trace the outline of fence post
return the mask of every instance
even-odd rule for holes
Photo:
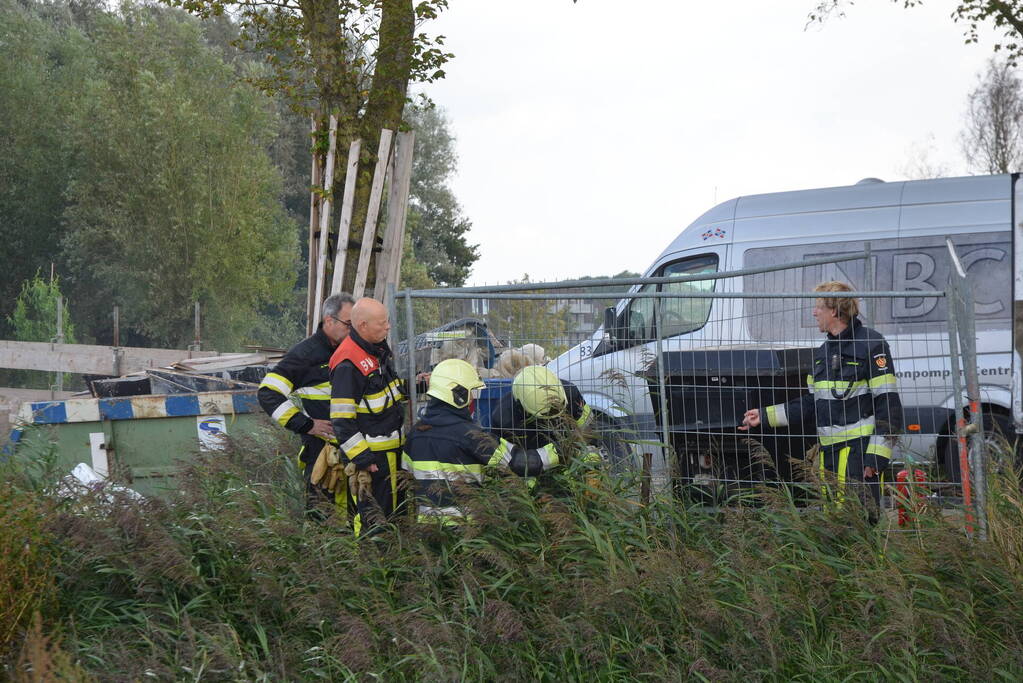
[[[972,491],[968,452],[965,438],[961,431],[964,424],[963,417],[963,393],[959,352],[957,308],[954,301],[955,295],[951,282],[945,291],[948,317],[949,354],[951,369],[954,406],[953,433],[959,454],[960,476],[963,493],[963,501],[966,514],[966,528],[968,533],[973,534]]]
[[[975,488],[976,507],[981,541],[987,539],[986,501],[986,449],[977,365],[975,318],[975,310],[971,288],[960,260],[950,238],[945,238],[953,266],[950,277],[956,310],[956,318],[962,354],[967,397],[969,404],[971,432],[969,437],[972,454],[971,472]]]
[[[668,403],[666,393],[666,385],[663,358],[663,344],[661,336],[661,316],[660,316],[662,297],[653,297],[654,314],[656,366],[658,375],[659,402],[660,406],[663,444],[662,449],[666,461],[670,458],[668,471],[677,473],[678,465],[676,457],[672,457],[672,448],[669,435],[669,427],[670,415],[668,411]]]
[[[870,242],[866,242],[864,246],[864,290],[870,292],[876,291],[875,273]],[[868,302],[867,307],[868,316],[864,316],[872,326],[876,326],[876,317],[875,313],[876,305],[876,301],[871,298],[864,298],[864,303]]]
[[[57,327],[55,339],[57,344],[63,344],[65,340],[63,327],[64,309],[64,297],[58,294],[56,302],[56,323]],[[63,372],[59,371],[56,374],[56,392],[63,392]],[[57,398],[51,392],[51,399]]]
[[[415,354],[414,316],[412,303],[411,290],[406,289],[403,293],[405,298],[406,326],[406,348],[408,359],[408,371],[409,375],[408,386],[412,422],[414,423],[417,398]]]

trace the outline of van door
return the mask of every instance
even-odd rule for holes
[[[581,360],[568,379],[573,380],[595,408],[608,404],[616,406],[640,439],[660,442],[662,437],[655,419],[647,376],[657,366],[657,339],[661,340],[662,351],[674,351],[721,343],[724,316],[720,311],[720,302],[709,298],[665,298],[660,300],[660,315],[655,319],[655,300],[651,298],[636,298],[619,302],[616,330],[606,335],[590,357]],[[718,272],[727,261],[727,245],[665,257],[649,276],[656,277],[710,274]],[[717,279],[709,279],[667,284],[648,284],[640,288],[640,292],[708,293],[717,290]]]

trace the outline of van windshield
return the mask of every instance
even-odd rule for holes
[[[665,338],[693,332],[703,327],[708,322],[713,299],[708,298],[666,298],[662,300],[660,328],[660,337]],[[669,264],[663,269],[662,276],[696,275],[705,273],[712,274],[717,271],[718,259],[716,255],[706,255]],[[676,293],[708,293],[714,291],[716,279],[709,279],[662,285],[662,291]]]

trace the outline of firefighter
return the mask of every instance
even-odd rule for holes
[[[565,462],[574,450],[578,450],[584,461],[592,465],[600,461],[600,457],[589,443],[591,436],[586,431],[592,416],[591,409],[575,385],[559,378],[545,366],[533,365],[522,369],[514,377],[511,391],[500,398],[490,414],[491,431],[499,440],[499,445],[491,459],[490,465],[505,464],[519,476],[534,477]]]
[[[456,499],[457,487],[461,485],[477,485],[483,480],[483,470],[498,446],[496,440],[473,421],[470,411],[475,392],[484,386],[476,369],[465,360],[448,359],[436,364],[430,376],[427,394],[430,398],[421,418],[410,431],[403,456],[403,468],[415,478],[415,493],[420,521],[434,520],[447,524],[458,524],[463,516]]]
[[[837,475],[837,490],[831,497],[837,505],[843,499],[846,480],[859,481],[858,492],[866,488],[868,515],[872,522],[876,522],[880,499],[880,476],[887,466],[892,454],[892,448],[903,425],[902,406],[898,393],[894,366],[888,344],[880,333],[861,324],[857,300],[853,296],[816,299],[813,315],[821,332],[827,334],[826,340],[814,352],[812,373],[806,377],[810,393],[786,403],[747,411],[738,429],[744,431],[766,424],[772,428],[815,422],[820,449],[819,455],[820,469]],[[841,282],[830,281],[817,285],[815,292],[852,292],[851,286]]]
[[[336,348],[349,334],[354,298],[346,292],[329,296],[322,304],[322,318],[315,333],[292,347],[279,362],[264,378],[258,390],[258,400],[264,411],[283,427],[300,435],[302,444],[298,456],[298,462],[303,469],[307,490],[307,508],[311,510],[320,502],[335,500],[332,493],[310,482],[314,465],[326,444],[335,443],[333,429],[329,417],[330,384],[329,379],[329,361]],[[302,410],[291,400],[292,396],[301,399]],[[343,505],[345,498],[342,494],[336,501]]]
[[[337,347],[330,360],[330,417],[340,450],[338,464],[330,463],[333,469],[343,467],[349,479],[349,494],[357,510],[352,521],[357,535],[390,520],[399,506],[398,480],[399,455],[403,442],[404,393],[403,384],[393,367],[391,350],[386,341],[390,327],[387,310],[378,300],[363,297],[352,307],[352,328],[348,337]]]

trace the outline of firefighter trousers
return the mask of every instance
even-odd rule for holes
[[[355,500],[356,491],[349,491],[349,506],[355,511],[352,520],[355,535],[369,534],[377,532],[386,524],[394,520],[404,509],[403,500],[406,492],[399,491],[397,474],[398,470],[399,453],[393,452],[378,452],[373,454],[373,464],[377,464],[377,471],[371,473],[372,480],[371,487],[372,495],[361,500]]]
[[[305,509],[307,515],[318,515],[322,517],[321,509],[325,502],[334,506],[334,514],[342,515],[347,519],[351,519],[355,512],[350,498],[347,494],[347,482],[342,480],[341,488],[333,493],[311,483],[311,475],[318,456],[325,443],[321,438],[303,439],[303,445],[298,455],[298,465],[302,469],[306,492],[306,500]]]
[[[873,477],[864,478],[864,462],[869,439],[865,437],[850,440],[836,444],[820,447],[819,460],[819,468],[823,481],[826,472],[835,476],[834,489],[830,483],[822,484],[822,495],[826,505],[834,509],[841,508],[850,487],[861,502],[871,523],[876,524],[879,518],[881,485],[881,473],[875,473]]]

